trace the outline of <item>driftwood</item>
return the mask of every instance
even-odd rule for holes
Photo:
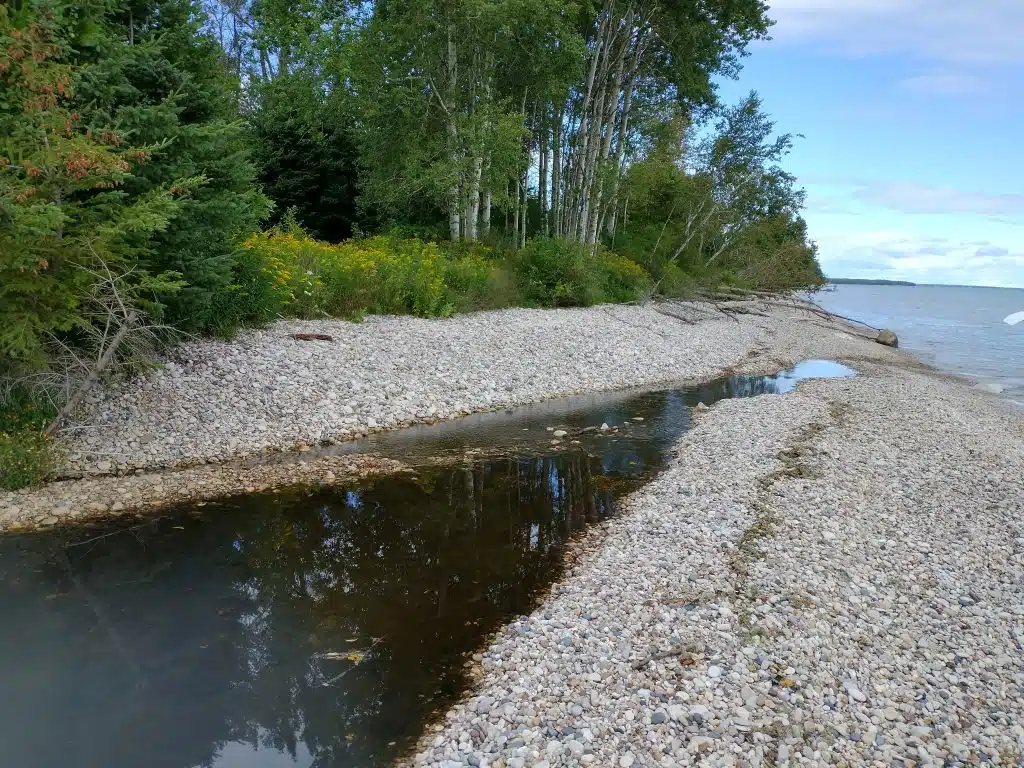
[[[315,333],[297,333],[292,334],[292,338],[302,341],[333,341],[333,337],[327,334]]]
[[[735,316],[744,314],[766,316],[769,308],[790,308],[807,312],[829,322],[839,320],[871,330],[876,335],[883,330],[867,323],[826,310],[818,304],[808,299],[795,298],[790,291],[776,293],[744,289],[731,286],[720,286],[716,288],[695,292],[687,301],[708,305],[712,310],[726,315],[736,320]],[[688,323],[695,322],[669,309],[672,305],[682,303],[675,301],[662,301],[654,308],[659,312]]]

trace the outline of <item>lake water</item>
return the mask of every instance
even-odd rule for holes
[[[313,487],[186,506],[153,520],[120,520],[94,526],[65,526],[44,532],[0,536],[0,765],[22,768],[356,768],[388,765],[419,736],[432,713],[451,705],[468,685],[465,662],[492,630],[532,608],[563,570],[565,545],[574,535],[613,514],[616,499],[640,485],[665,462],[697,403],[789,391],[802,378],[853,374],[838,364],[812,360],[776,377],[730,377],[700,387],[573,398],[375,438],[361,448],[407,458],[419,471],[333,487]],[[556,443],[551,427],[568,432]]]
[[[1024,322],[1013,327],[1002,322],[1004,317],[1024,309],[1024,289],[925,285],[911,286],[837,285],[834,292],[820,292],[814,297],[825,309],[897,332],[901,347],[915,352],[926,362],[946,371],[972,376],[984,388],[1002,393],[1024,406]]]

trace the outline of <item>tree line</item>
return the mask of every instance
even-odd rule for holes
[[[241,325],[272,320],[274,315],[367,311],[450,311],[508,304],[580,304],[660,293],[679,297],[701,284],[727,283],[770,291],[822,280],[801,213],[803,193],[781,165],[794,137],[777,134],[756,93],[732,106],[719,103],[715,80],[737,75],[749,43],[767,38],[771,23],[763,0],[375,0],[8,0],[0,5],[0,376],[5,413],[22,392],[42,392],[58,407],[107,360],[138,361],[139,355],[113,354],[126,338],[142,349],[168,331],[229,334]],[[447,299],[425,303],[412,296],[401,300],[300,302],[293,284],[273,302],[260,299],[283,285],[281,274],[308,273],[314,282],[339,259],[371,259],[387,247],[309,250],[308,242],[338,243],[370,234],[405,242],[392,270],[418,269],[425,249],[407,243],[437,243],[450,261],[442,266]],[[287,260],[272,238],[252,235],[285,228],[294,236]]]

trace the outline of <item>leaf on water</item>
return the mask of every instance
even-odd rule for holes
[[[347,661],[358,664],[365,658],[365,652],[358,650],[346,652],[326,652],[320,655],[321,659],[336,661]]]

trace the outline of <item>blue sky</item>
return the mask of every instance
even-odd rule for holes
[[[733,104],[752,89],[758,91],[781,132],[802,133],[786,164],[808,191],[807,219],[827,276],[901,279],[923,282],[1024,287],[1024,0],[777,0],[771,3],[772,40],[752,47],[738,81],[721,84],[721,98]]]

